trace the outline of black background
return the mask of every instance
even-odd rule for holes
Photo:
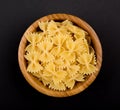
[[[1,0],[0,3],[0,107],[4,109],[6,108],[19,109],[31,108],[34,109],[42,109],[42,107],[47,110],[57,109],[55,110],[75,109],[94,108],[119,107],[120,103],[120,62],[120,49],[119,51],[120,43],[120,0]],[[98,35],[102,45],[103,51],[103,61],[101,70],[98,76],[91,86],[81,93],[70,97],[62,98],[57,98],[44,95],[38,92],[31,87],[26,81],[23,77],[19,68],[18,61],[18,46],[21,38],[24,32],[27,28],[30,25],[39,18],[52,13],[67,13],[75,15],[83,19],[91,25],[94,29]]]

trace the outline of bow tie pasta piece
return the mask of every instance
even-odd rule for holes
[[[65,77],[67,73],[67,72],[63,70],[57,69],[56,65],[53,63],[49,63],[48,65],[47,63],[46,70],[46,74],[47,72],[50,73],[52,76],[53,82],[56,84],[62,81]],[[45,73],[44,72],[44,74],[45,74]]]
[[[36,62],[30,62],[27,68],[27,71],[31,73],[36,73],[40,72],[43,68],[40,63]]]
[[[50,53],[48,52],[44,52],[40,54],[42,55],[39,56],[39,60],[44,63],[47,63],[52,61],[56,58]]]
[[[53,75],[52,79],[55,85],[57,85],[57,84],[62,82],[67,74],[67,72],[63,70],[57,70],[59,71],[55,71],[53,74]]]
[[[51,50],[53,46],[53,43],[49,40],[45,39],[47,40],[45,40],[41,42],[37,45],[40,50],[44,52],[47,52]]]
[[[53,43],[52,42],[48,40],[45,40],[43,41],[37,45],[40,50],[41,51],[42,51],[39,57],[39,61],[40,60],[43,62],[49,62],[53,60],[54,60],[54,56],[49,52],[52,48],[53,47]]]
[[[85,75],[89,75],[95,72],[96,70],[97,72],[97,69],[94,65],[90,64],[86,65],[88,66],[84,65],[80,65],[81,69],[80,68],[80,73],[84,74]]]
[[[65,91],[66,89],[66,87],[64,83],[63,82],[59,83],[56,85],[52,82],[51,82],[49,86],[49,88],[54,90],[61,91]]]
[[[79,63],[87,66],[91,61],[92,59],[92,54],[85,53],[83,54],[79,57],[78,56],[78,60],[77,60]]]
[[[41,33],[39,33],[33,32],[35,33],[30,33],[26,35],[25,36],[28,41],[32,44],[34,45],[41,41],[42,38]]]
[[[85,37],[85,33],[87,33],[82,29],[74,25],[71,21],[65,20],[63,23],[63,24],[70,33],[73,33],[73,36],[74,34],[76,39],[80,38],[84,38]]]
[[[68,88],[72,89],[73,88],[75,84],[75,80],[70,78],[72,77],[68,75],[67,75],[63,82],[64,82],[65,86]]]
[[[64,52],[65,49],[63,47],[59,46],[55,46],[51,51],[50,53],[55,56],[58,57],[60,57],[61,53]]]
[[[65,51],[61,53],[61,58],[65,60],[66,60],[71,63],[71,62],[75,62],[75,57],[76,59],[75,53],[72,53],[68,51]]]
[[[34,51],[30,52],[25,55],[25,57],[28,61],[27,64],[28,62],[27,70],[28,72],[33,73],[38,72],[43,69],[43,68],[40,63],[39,60],[39,53]]]
[[[72,75],[71,76],[71,77],[74,76],[77,72],[78,74],[78,72],[80,68],[80,66],[78,65],[73,64],[73,65],[68,66],[67,69],[68,74]]]
[[[39,60],[39,53],[35,51],[30,51],[32,52],[28,52],[23,56],[30,62],[38,62]]]
[[[48,23],[48,21],[44,22],[38,22],[38,25],[40,29],[44,32],[47,31]]]
[[[29,52],[37,50],[35,51],[38,51],[37,43],[39,43],[42,39],[41,33],[39,33],[33,32],[35,33],[30,33],[25,35],[26,38],[29,43],[30,44],[26,46],[25,51]]]
[[[58,31],[59,33],[59,30],[56,22],[52,20],[48,23],[48,25],[47,30],[49,35],[52,36],[56,35],[57,33]]]
[[[54,44],[58,46],[62,46],[66,40],[68,36],[66,35],[64,35],[60,33],[60,34],[53,37],[53,39],[52,39]]]

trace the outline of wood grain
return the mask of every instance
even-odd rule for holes
[[[76,16],[68,14],[60,13],[56,13],[58,14],[52,14],[42,17],[31,24],[24,33],[20,41],[19,47],[18,50],[18,58],[19,66],[24,77],[29,84],[35,89],[41,93],[42,93],[49,96],[58,97],[65,97],[72,96],[81,92],[87,88],[87,87],[91,85],[94,80],[95,80],[99,73],[101,68],[102,62],[102,47],[99,39],[96,33],[92,27],[86,22],[80,18]],[[85,30],[90,34],[94,48],[96,53],[97,59],[97,65],[98,71],[90,76],[89,76],[85,82],[81,83],[76,83],[75,87],[73,89],[69,90],[69,89],[65,91],[61,92],[52,90],[43,85],[43,84],[34,77],[31,74],[27,73],[26,68],[26,61],[24,57],[25,51],[24,52],[27,42],[25,36],[27,33],[36,31],[36,29],[38,26],[38,22],[41,21],[46,21],[53,20],[60,21],[65,20],[67,19],[71,21]]]

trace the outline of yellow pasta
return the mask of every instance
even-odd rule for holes
[[[59,46],[55,46],[51,51],[51,55],[52,54],[57,57],[59,57],[61,53],[65,50],[63,47]]]
[[[41,52],[40,57],[39,55],[39,60],[41,60],[43,62],[49,62],[53,60],[54,60],[54,56],[49,52],[52,48],[53,47],[53,43],[47,40],[45,40],[43,41],[37,45]]]
[[[52,82],[51,84],[50,82],[49,88],[54,90],[65,91],[66,89],[65,84],[63,82],[59,83],[56,85]]]
[[[66,78],[64,82],[66,87],[72,89],[73,88],[75,84],[75,80],[69,80],[69,76],[67,80]]]
[[[25,55],[25,57],[28,61],[28,65],[27,70],[28,72],[32,72],[33,73],[38,72],[43,69],[43,68],[39,62],[38,57],[39,57],[39,53],[34,51],[32,51],[28,53]]]
[[[37,78],[37,79],[43,83],[43,85],[53,90],[63,91],[74,88],[76,82],[82,82],[86,80],[86,75],[89,75],[94,73],[97,69],[96,64],[97,64],[96,59],[96,57],[94,49],[91,44],[91,40],[90,35],[86,31],[79,27],[75,25],[70,21],[69,20],[65,20],[61,22],[57,22],[53,20],[49,21],[43,22],[38,22],[38,25],[40,29],[40,31],[26,34],[25,36],[28,42],[25,49],[25,54],[24,56],[27,61],[27,72]]]
[[[30,62],[38,62],[39,53],[35,51],[30,51],[32,52],[28,52],[23,56]]]
[[[72,75],[71,76],[71,77],[78,73],[78,72],[80,68],[80,66],[78,65],[73,64],[73,65],[68,66],[67,69],[68,74]]]
[[[45,32],[46,31],[47,31],[48,24],[48,20],[47,22],[39,22],[38,25],[41,30]]]
[[[75,53],[72,53],[68,51],[65,51],[61,53],[61,58],[70,62],[70,63],[75,61]]]

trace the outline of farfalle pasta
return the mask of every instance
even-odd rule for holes
[[[97,64],[96,59],[96,57],[94,49],[91,44],[91,40],[90,35],[86,31],[79,27],[75,25],[70,21],[66,20],[59,22],[52,20],[44,22],[40,22],[38,23],[40,31],[35,32],[26,34],[26,38],[28,42],[25,49],[25,54],[24,56],[27,62],[27,72],[35,77],[44,84],[44,85],[53,90],[64,91],[68,89],[72,89],[78,81],[79,82],[83,82],[86,80],[86,76],[89,75],[93,74],[97,69],[96,64]]]

